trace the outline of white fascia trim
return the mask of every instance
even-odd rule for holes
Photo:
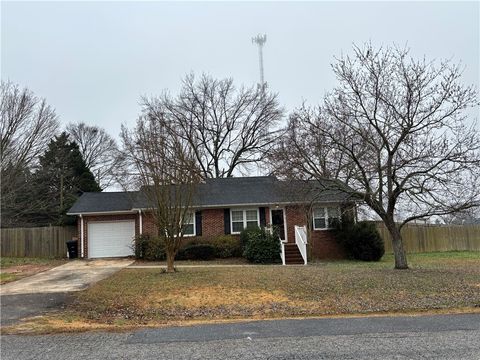
[[[139,218],[139,235],[142,235],[143,233],[143,222],[142,211],[140,210],[138,210]]]
[[[136,214],[137,212],[138,211],[129,210],[127,211],[114,211],[96,212],[91,212],[73,213],[68,213],[65,215],[72,215],[70,216],[78,215],[76,216],[87,215],[106,215],[113,214],[111,215],[122,214]]]
[[[85,257],[84,256],[84,220],[82,215],[80,215],[80,222],[81,220],[80,227],[80,236],[81,254],[81,258]]]

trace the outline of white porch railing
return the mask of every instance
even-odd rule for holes
[[[295,225],[295,241],[298,248],[302,256],[305,266],[307,263],[307,233],[306,226],[299,226]]]

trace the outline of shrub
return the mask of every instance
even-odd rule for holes
[[[364,222],[344,224],[336,230],[336,236],[338,240],[343,246],[348,255],[352,258],[364,261],[379,261],[385,253],[384,242],[377,230],[374,223],[362,221]]]
[[[281,251],[279,239],[274,235],[264,230],[260,229],[256,231],[243,230],[251,236],[247,237],[244,233],[244,239],[246,239],[246,243],[244,251],[244,257],[249,261],[255,263],[277,263],[281,261],[280,252]]]
[[[166,260],[165,245],[164,240],[158,237],[145,235],[140,235],[135,237],[134,244],[134,251],[136,259],[153,260]]]
[[[183,258],[187,260],[210,260],[215,258],[215,249],[213,245],[209,244],[192,244],[194,245],[189,245],[184,248],[179,254],[179,258]]]
[[[230,235],[224,235],[213,238],[211,241],[215,251],[215,256],[218,258],[222,258],[237,257],[242,256],[242,247],[239,239]]]
[[[240,234],[240,241],[243,252],[249,240],[256,238],[259,239],[263,237],[264,232],[265,231],[258,227],[256,227],[252,228],[244,229]]]

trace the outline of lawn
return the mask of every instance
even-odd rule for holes
[[[74,301],[61,313],[41,321],[68,331],[69,325],[86,328],[104,327],[117,328],[148,325],[183,324],[195,322],[241,319],[254,319],[383,313],[404,313],[434,311],[480,311],[480,253],[466,252],[443,253],[410,255],[411,270],[393,270],[393,257],[387,256],[379,263],[369,263],[350,261],[320,261],[307,266],[274,266],[205,268],[182,268],[175,274],[162,273],[160,269],[126,269],[84,291],[75,294]]]
[[[5,257],[0,257],[0,284],[2,284],[20,279],[21,278],[35,274],[65,263],[65,260],[60,259],[40,258],[27,258]]]

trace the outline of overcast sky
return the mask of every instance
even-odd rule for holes
[[[257,50],[250,38],[258,33],[266,33],[268,37],[264,52],[265,76],[271,90],[278,92],[281,101],[289,111],[304,100],[317,104],[325,93],[335,85],[330,66],[333,56],[351,52],[351,44],[370,41],[375,45],[408,44],[415,56],[425,56],[430,59],[451,58],[466,65],[465,81],[479,86],[479,2],[319,2],[313,3],[265,2],[261,3],[211,2],[207,3],[129,2],[1,2],[1,77],[29,88],[55,107],[62,123],[81,121],[102,126],[117,137],[122,123],[133,125],[139,111],[139,99],[141,95],[157,94],[166,89],[177,92],[182,76],[192,71],[196,73],[206,72],[216,77],[233,77],[237,84],[254,85],[259,77]]]

